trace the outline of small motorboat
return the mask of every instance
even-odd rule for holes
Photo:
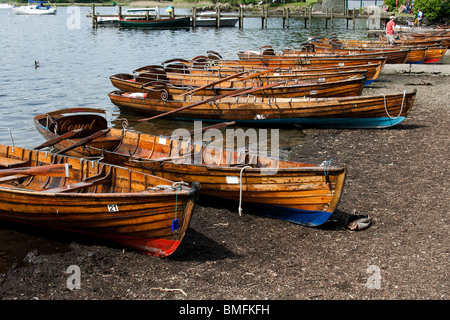
[[[216,13],[214,12],[201,12],[196,18],[195,25],[198,27],[215,27],[217,26]],[[234,27],[237,23],[239,19],[236,17],[234,17],[220,16],[220,27]]]
[[[29,0],[28,5],[26,6],[13,7],[12,10],[16,15],[55,15],[57,11],[57,8],[48,1],[41,1]]]

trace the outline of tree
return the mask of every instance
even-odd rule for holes
[[[431,20],[435,20],[440,17],[441,10],[441,6],[442,6],[444,1],[442,0],[414,0],[414,13],[417,14],[419,8],[423,12],[424,16]]]

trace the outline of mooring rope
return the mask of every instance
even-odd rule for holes
[[[183,181],[179,182],[176,182],[171,185],[158,185],[154,187],[150,187],[146,189],[148,190],[155,191],[165,190],[178,191],[184,186],[188,186],[188,183],[187,183]]]
[[[243,171],[247,168],[253,168],[250,166],[245,166],[241,169],[240,174],[240,189],[239,204],[238,213],[239,211],[239,216],[243,215],[242,214],[242,207],[241,209],[242,201],[242,187],[243,189],[242,177]]]
[[[405,99],[406,95],[406,90],[404,90],[403,93],[403,95],[401,107],[399,114],[395,117],[392,117],[389,113],[387,107],[386,97],[383,93],[384,101],[384,106],[386,113],[390,119],[394,120],[399,118],[402,113]]]

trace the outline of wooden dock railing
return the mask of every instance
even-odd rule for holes
[[[355,10],[347,10],[345,14],[339,13],[334,13],[332,9],[323,13],[313,12],[311,7],[305,7],[305,9],[301,11],[291,12],[289,8],[283,8],[282,12],[276,11],[270,11],[268,7],[262,6],[260,11],[245,11],[244,8],[239,8],[237,13],[223,15],[220,10],[220,8],[217,8],[215,14],[205,15],[204,16],[215,18],[217,22],[216,27],[220,28],[219,17],[235,17],[239,18],[238,23],[239,28],[244,28],[244,18],[257,18],[261,19],[261,27],[267,30],[267,22],[269,18],[273,18],[282,19],[282,28],[290,28],[289,20],[293,18],[298,19],[304,19],[304,28],[310,28],[312,19],[325,19],[325,28],[328,28],[328,22],[330,22],[330,27],[333,28],[334,19],[347,19],[347,30],[349,26],[349,21],[353,21],[353,29],[355,29]],[[191,17],[192,27],[196,27],[197,8],[192,8],[192,14],[175,15],[175,8],[173,8],[169,14],[160,14],[160,17],[171,17],[171,18],[183,16],[187,16]],[[92,4],[92,12],[86,16],[91,18],[93,28],[97,26],[97,17],[116,17],[119,15],[102,15],[95,13],[95,4]],[[134,15],[124,14],[123,17],[143,17],[143,15]],[[121,7],[119,7],[119,13],[121,13]]]

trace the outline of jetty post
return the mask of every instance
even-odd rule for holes
[[[192,26],[195,30],[196,26],[196,17],[197,9],[198,8],[194,7],[192,9]]]
[[[96,4],[92,3],[91,8],[91,24],[93,28],[95,28],[97,24],[97,20],[95,12],[95,5]]]
[[[218,6],[216,9],[216,28],[218,28],[219,30],[220,26],[220,15],[221,15],[220,11],[220,7]]]
[[[244,8],[240,8],[239,21],[239,28],[242,29],[243,29],[244,25],[243,23],[244,21]]]

